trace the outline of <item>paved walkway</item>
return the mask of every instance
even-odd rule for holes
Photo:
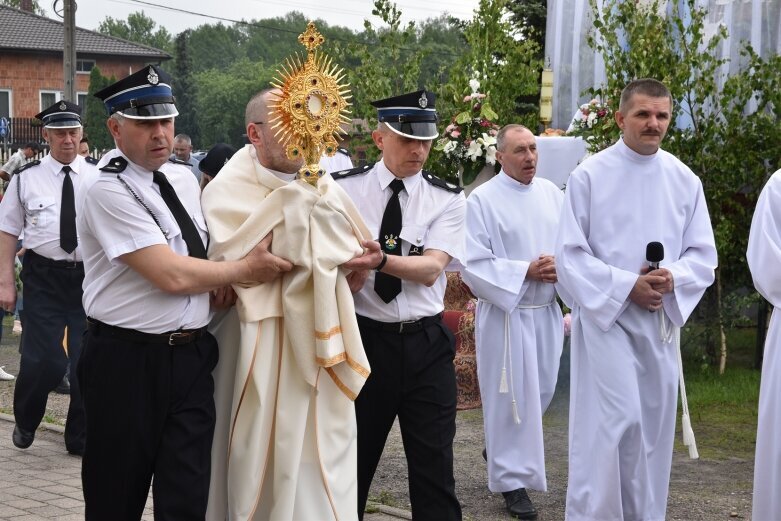
[[[82,521],[84,517],[84,508],[80,474],[81,468],[81,458],[69,455],[65,449],[60,427],[38,429],[33,445],[26,450],[16,449],[11,440],[14,425],[12,416],[0,413],[0,520],[19,521]],[[395,513],[388,508],[387,513],[366,514],[364,521],[395,521],[404,517],[405,511],[395,512],[399,517],[388,513]],[[153,521],[151,496],[142,518],[145,521]]]

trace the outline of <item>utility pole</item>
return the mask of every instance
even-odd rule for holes
[[[78,102],[75,83],[76,75],[76,56],[75,33],[75,18],[76,4],[75,0],[62,0],[64,5],[63,13],[64,35],[63,60],[63,66],[64,86],[63,95],[64,99],[76,103]]]

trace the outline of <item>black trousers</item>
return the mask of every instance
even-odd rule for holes
[[[133,342],[115,338],[109,333],[88,329],[78,370],[87,420],[86,443],[82,466],[82,477],[86,521],[136,521],[141,518],[153,476],[154,517],[158,521],[204,520],[206,510],[210,475],[210,455],[215,423],[214,385],[211,373],[218,360],[217,341],[208,333],[196,341],[178,346]]]
[[[24,347],[21,351],[20,368],[14,391],[14,413],[16,423],[25,430],[35,431],[44,416],[49,393],[61,382],[68,365],[74,373],[80,357],[82,340],[85,324],[85,316],[82,304],[82,284],[84,276],[83,266],[71,267],[54,266],[46,259],[30,251],[25,254],[22,272],[25,323],[24,328]],[[84,444],[85,419],[78,382],[72,385],[64,438],[67,449],[72,452],[82,452]],[[63,348],[63,339],[66,325],[68,329],[68,355]]]
[[[359,319],[360,332],[372,372],[355,402],[358,432],[358,514],[362,520],[371,483],[394,420],[398,416],[408,466],[410,495],[413,519],[423,521],[431,520],[444,521],[461,519],[461,507],[456,497],[453,469],[453,441],[455,434],[456,404],[456,380],[453,362],[455,351],[453,336],[439,319],[417,332],[402,334],[375,329]]]

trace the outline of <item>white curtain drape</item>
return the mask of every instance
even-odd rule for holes
[[[588,88],[601,86],[605,80],[604,64],[602,58],[589,47],[586,40],[588,33],[592,28],[592,15],[588,0],[548,0],[548,10],[545,54],[550,59],[554,74],[553,116],[552,127],[566,129],[578,107],[590,98],[582,93]],[[706,35],[713,35],[720,24],[724,24],[730,33],[721,50],[722,56],[731,60],[721,71],[723,78],[741,67],[740,52],[743,41],[749,42],[763,58],[781,52],[781,0],[700,0],[699,5],[708,11]],[[602,8],[602,0],[597,0],[598,6]]]

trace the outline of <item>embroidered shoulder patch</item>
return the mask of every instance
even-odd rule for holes
[[[423,178],[435,187],[440,188],[453,193],[459,193],[463,191],[463,188],[457,185],[443,180],[435,176],[429,172],[424,170],[422,173]]]
[[[93,165],[97,165],[99,162],[99,161],[91,156],[86,156],[85,159],[86,162]]]
[[[33,160],[18,168],[13,172],[13,175],[15,175],[40,164],[40,160]]]
[[[109,161],[106,165],[99,169],[103,172],[112,173],[121,173],[126,169],[127,165],[127,161],[122,157],[115,157]]]
[[[342,171],[337,172],[333,172],[330,174],[333,179],[338,180],[357,175],[363,174],[369,171],[375,165],[372,163],[364,166]]]

